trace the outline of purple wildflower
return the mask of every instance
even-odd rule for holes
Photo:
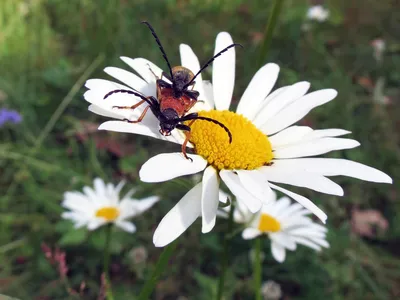
[[[22,117],[17,111],[13,110],[9,110],[5,108],[1,109],[0,110],[0,127],[2,127],[6,122],[17,124],[21,122],[22,121]]]

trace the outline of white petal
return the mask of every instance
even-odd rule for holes
[[[199,183],[186,194],[167,214],[161,221],[155,231],[153,238],[153,242],[156,247],[162,247],[170,243],[180,236],[201,214],[201,197],[202,185],[203,184]]]
[[[225,110],[229,109],[232,97],[234,87],[235,73],[235,51],[234,47],[233,47],[219,57],[214,60],[213,65],[212,81],[213,85],[213,92],[215,104],[217,110]],[[217,35],[215,48],[214,55],[216,54],[224,48],[232,44],[234,42],[228,32],[222,32]]]
[[[253,239],[261,235],[263,233],[257,229],[253,228],[246,228],[242,233],[242,238],[246,240]]]
[[[124,93],[118,93],[114,94],[107,99],[103,99],[106,94],[97,92],[97,91],[90,90],[84,93],[85,100],[92,104],[88,109],[94,112],[108,117],[120,119],[137,120],[144,110],[148,105],[144,103],[135,109],[119,109],[115,106],[124,106],[129,107],[138,103],[141,99],[133,95],[128,94]],[[159,122],[150,110],[141,122],[141,124],[159,124]],[[98,113],[97,110],[101,110]],[[102,111],[108,111],[105,113]]]
[[[310,140],[318,138],[327,137],[335,137],[349,134],[352,132],[342,129],[323,129],[321,130],[314,130],[304,137],[306,140]]]
[[[277,148],[298,142],[302,141],[304,136],[305,136],[310,133],[313,132],[313,129],[309,127],[305,126],[291,126],[268,138],[271,144],[273,149],[277,149]]]
[[[249,223],[255,215],[249,211],[246,205],[244,200],[238,198],[236,204],[236,208],[234,211],[234,213],[233,218],[236,223],[242,224]],[[229,206],[227,209],[227,212],[229,212],[230,208]]]
[[[137,189],[133,188],[127,192],[123,198],[124,199],[131,199],[132,196],[136,193]]]
[[[125,180],[121,180],[115,188],[114,191],[115,195],[117,195],[117,197],[126,183],[126,181]]]
[[[313,237],[319,238],[323,238],[326,236],[326,232],[316,231],[306,226],[298,228],[290,229],[289,232],[291,235],[302,236],[309,238],[315,238]]]
[[[199,61],[197,57],[191,48],[191,47],[185,44],[181,44],[179,48],[180,52],[182,66],[187,68],[193,72],[195,75],[200,69],[200,65]],[[195,85],[193,89],[199,92],[199,95],[198,99],[201,100],[205,101],[206,107],[204,107],[205,110],[209,110],[213,108],[207,100],[203,87],[203,82],[201,73],[196,77],[195,81]]]
[[[277,261],[281,263],[285,260],[286,253],[285,248],[273,241],[272,240],[271,246],[271,250],[272,254],[276,261]]]
[[[221,190],[219,190],[219,201],[225,204],[227,203],[229,198],[230,198],[230,195],[229,195],[223,191]]]
[[[310,229],[311,230],[318,232],[322,232],[326,234],[328,230],[325,226],[318,224],[313,222],[310,226],[309,224],[308,226]]]
[[[229,170],[220,170],[220,176],[224,182],[230,190],[237,198],[241,198],[250,211],[254,213],[260,210],[262,206],[262,201],[256,198],[245,189],[241,183],[238,176]]]
[[[318,245],[323,247],[325,248],[329,248],[330,246],[328,242],[326,241],[324,237],[320,238],[316,237],[310,237],[310,240]]]
[[[307,172],[320,174],[326,176],[336,176],[340,175],[352,177],[367,181],[386,183],[392,183],[392,179],[386,174],[374,168],[352,161],[344,159],[326,158],[303,158],[301,159],[297,159],[279,160],[273,163],[275,165],[284,168],[288,168],[300,170]]]
[[[154,204],[158,202],[160,198],[157,196],[152,196],[139,200],[132,200],[133,207],[135,211],[135,215],[138,215],[142,213],[151,208]]]
[[[87,225],[88,221],[86,220],[79,220],[78,222],[77,220],[75,224],[74,222],[74,228],[77,229],[81,228]]]
[[[205,81],[203,81],[203,87],[205,94],[205,99],[207,99],[207,101],[210,107],[210,109],[213,109],[215,106],[214,102],[213,87],[211,82],[207,80]]]
[[[157,78],[153,75],[155,74],[157,77],[161,78],[162,70],[157,66],[151,62],[146,59],[142,58],[137,58],[133,59],[128,57],[120,57],[121,59],[122,60],[135,70],[145,81],[149,83],[153,83],[155,89],[155,83]],[[154,74],[149,70],[151,69],[154,73]]]
[[[246,201],[240,198],[237,198],[237,200],[235,203],[233,218],[236,223],[249,223],[253,219],[257,219],[258,217],[258,213],[254,214],[250,212],[245,203]],[[227,206],[229,207],[224,208],[229,214],[230,210],[231,206]]]
[[[143,93],[147,96],[151,96],[148,94],[143,92],[148,90],[150,92],[149,88],[145,88],[149,86],[147,82],[140,78],[136,75],[132,73],[122,69],[114,67],[108,67],[104,69],[106,73],[120,81],[126,85],[134,89]],[[155,93],[153,92],[152,96],[154,96]]]
[[[335,195],[343,196],[344,192],[342,188],[337,184],[331,180],[325,177],[315,173],[305,172],[302,170],[294,167],[290,169],[286,168],[280,168],[279,165],[274,163],[272,166],[263,167],[259,169],[269,181],[287,184],[312,189],[319,192]]]
[[[202,212],[202,233],[206,233],[212,230],[215,225],[216,219],[216,213],[218,208],[219,198],[219,182],[217,172],[211,165],[205,169],[203,176],[202,183],[202,194],[201,198]]]
[[[331,151],[338,150],[349,149],[357,147],[361,144],[357,141],[351,139],[328,137],[318,139],[304,142],[284,147],[274,150],[274,158],[294,158],[319,155],[327,153]]]
[[[84,97],[86,101],[102,108],[111,110],[115,106],[131,106],[141,101],[141,98],[135,95],[124,93],[114,92],[116,93],[111,94],[104,99],[106,95],[115,90],[115,88],[110,89],[103,89],[89,90],[84,93]],[[116,113],[123,112],[129,110],[124,110],[115,108],[114,110]],[[124,90],[132,91],[132,89],[127,87],[123,87]],[[143,106],[140,106],[136,109],[139,109],[146,106],[144,103]]]
[[[313,249],[317,251],[320,251],[321,249],[321,247],[308,239],[304,237],[294,236],[292,238],[296,243],[301,244],[308,247]]]
[[[278,77],[279,71],[279,66],[273,63],[268,63],[261,68],[257,72],[252,79],[245,91],[238,105],[236,112],[245,116],[249,119],[252,120],[258,110],[261,103],[268,95],[271,91]]]
[[[155,156],[149,159],[141,168],[139,172],[140,179],[145,182],[161,182],[176,178],[181,176],[194,174],[199,172],[205,169],[208,162],[198,155],[188,154],[188,155],[193,161],[187,159],[180,153],[163,153]]]
[[[64,199],[62,203],[62,206],[70,210],[80,212],[85,212],[93,210],[93,204],[91,200],[87,197],[81,193],[77,192],[68,192],[64,193]]]
[[[282,219],[282,224],[284,229],[286,232],[290,232],[291,230],[296,228],[312,226],[313,222],[311,218],[307,216],[310,214],[303,214],[304,211],[308,210],[304,209],[295,216],[289,217],[291,218],[286,218],[285,223]]]
[[[136,227],[133,223],[126,221],[118,221],[114,224],[117,226],[127,232],[132,233],[136,231]]]
[[[269,187],[267,178],[263,173],[258,170],[250,170],[252,171],[244,170],[236,170],[237,175],[238,174],[240,181],[246,190],[251,194],[258,199],[262,201],[266,204],[268,204],[272,196],[273,190]]]
[[[258,111],[252,119],[253,120],[259,115],[259,111],[260,112],[274,99],[278,97],[285,91],[290,87],[290,85],[288,86],[281,87],[275,90],[265,98],[263,102],[259,105]]]
[[[291,126],[268,138],[271,143],[274,150],[279,149],[291,145],[319,139],[326,137],[334,137],[350,133],[351,132],[341,129],[335,129],[313,130],[312,128],[305,126]]]
[[[99,94],[104,94],[104,95],[110,91],[117,89],[126,89],[129,87],[109,80],[103,79],[98,79],[96,78],[92,79],[86,80],[85,87],[92,91],[99,92]]]
[[[305,197],[289,191],[283,188],[270,183],[270,186],[274,189],[275,189],[284,193],[295,200],[300,204],[309,210],[314,214],[324,223],[326,223],[327,215],[320,209],[311,201]]]
[[[121,92],[115,92],[120,90],[124,90],[133,91],[133,89],[122,85],[111,87],[106,83],[104,87],[100,87],[95,89],[91,89],[85,92],[84,95],[85,100],[92,104],[94,104],[103,108],[110,108],[110,109],[114,106],[128,106],[133,105],[139,102],[141,98],[135,95],[130,94]],[[110,92],[114,92],[114,93],[107,96]],[[122,111],[117,109],[114,111]]]
[[[95,178],[94,181],[94,188],[97,193],[101,195],[106,195],[106,186],[104,181],[100,178]]]
[[[86,214],[75,212],[63,212],[61,215],[62,218],[68,220],[69,220],[75,223],[74,225],[77,226],[81,227],[86,224],[89,220],[88,216],[84,215]]]
[[[158,126],[156,127],[151,127],[147,125],[140,123],[130,123],[123,121],[108,121],[101,124],[98,129],[101,130],[106,130],[118,132],[131,133],[143,135],[175,143],[181,144],[183,140],[178,140],[171,136],[164,136],[160,134]]]
[[[121,220],[121,221],[134,216],[137,214],[138,214],[135,207],[134,202],[134,200],[123,198],[117,205],[120,212],[119,217],[118,215],[117,221]]]
[[[275,97],[265,106],[258,113],[256,117],[253,122],[257,127],[262,127],[263,124],[267,123],[269,119],[273,118],[276,115],[282,110],[289,106],[291,103],[305,95],[308,90],[310,86],[310,82],[299,82],[292,85],[280,93],[279,96]]]
[[[89,220],[88,227],[87,225],[88,230],[94,230],[103,225],[107,223],[108,222],[104,219],[101,219],[97,218],[95,219],[94,219],[90,221]]]
[[[265,134],[270,135],[275,133],[289,126],[303,118],[306,115],[314,108],[324,104],[332,100],[336,97],[337,93],[334,89],[326,89],[313,92],[299,99],[283,109],[273,117],[263,124],[260,128]]]
[[[296,250],[296,244],[291,237],[287,234],[283,232],[275,232],[277,233],[272,233],[271,232],[270,237],[273,242],[280,244],[279,245],[292,251]]]
[[[93,188],[88,186],[84,186],[82,190],[83,190],[84,194],[94,203],[98,202],[99,199],[104,200],[105,198],[103,194],[98,194]]]
[[[276,216],[283,220],[287,217],[291,218],[291,215],[304,209],[300,204],[296,203],[295,203],[291,205],[287,209],[283,211],[278,215]],[[283,196],[282,198],[284,198]]]
[[[262,209],[262,212],[268,214],[272,215],[272,216],[276,217],[282,213],[284,211],[289,208],[289,207],[291,203],[290,199],[287,197],[283,197],[279,199],[274,203],[269,204],[271,205],[264,205]]]
[[[308,216],[313,213],[307,209],[306,210],[303,206],[303,210],[298,211],[290,216],[285,217],[281,217],[283,226],[286,229],[288,229],[301,226],[310,226],[312,225],[312,221]]]
[[[88,110],[98,115],[122,120],[126,118],[122,115],[115,112],[113,112],[107,109],[102,108],[98,106],[91,104],[90,106],[89,104]]]

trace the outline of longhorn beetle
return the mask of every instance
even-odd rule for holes
[[[221,127],[226,131],[229,137],[229,142],[232,143],[232,135],[228,128],[220,122],[214,119],[200,116],[196,113],[185,114],[196,104],[199,95],[198,91],[193,90],[195,83],[195,78],[214,61],[214,59],[231,48],[237,46],[243,47],[239,44],[231,44],[216,54],[194,75],[192,71],[182,66],[171,67],[165,51],[161,43],[152,26],[148,22],[144,21],[142,23],[147,25],[156,41],[168,66],[169,74],[162,72],[160,79],[150,70],[156,76],[157,99],[152,96],[147,97],[137,91],[121,89],[111,91],[104,96],[104,100],[115,93],[125,93],[134,95],[142,99],[138,103],[132,106],[115,106],[112,108],[127,109],[134,109],[146,102],[148,104],[143,111],[137,120],[133,121],[126,119],[124,120],[130,123],[141,123],[149,108],[160,122],[160,133],[165,136],[171,135],[171,131],[176,128],[185,132],[186,139],[182,145],[182,152],[185,158],[193,160],[186,155],[186,146],[190,138],[190,126],[181,123],[187,121],[202,120],[212,122]],[[171,83],[164,81],[163,77],[167,78]],[[187,88],[192,87],[190,90]]]

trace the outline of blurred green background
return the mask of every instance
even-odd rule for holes
[[[0,128],[0,293],[23,299],[72,299],[54,267],[46,259],[41,248],[42,243],[65,250],[71,288],[78,289],[83,280],[86,284],[82,299],[98,299],[101,270],[101,253],[104,242],[102,229],[90,234],[84,230],[74,230],[70,223],[60,219],[62,195],[66,190],[78,190],[98,176],[108,181],[128,180],[128,188],[139,186],[139,196],[155,193],[164,199],[143,216],[134,220],[139,230],[134,235],[117,231],[113,237],[111,275],[116,299],[134,299],[161,252],[152,245],[152,233],[161,218],[193,184],[191,177],[155,185],[140,183],[137,170],[153,154],[166,147],[165,143],[135,135],[97,131],[97,125],[105,119],[86,111],[88,104],[82,98],[84,81],[89,78],[110,78],[101,70],[108,65],[128,69],[118,56],[144,57],[163,67],[165,63],[148,29],[138,23],[147,19],[156,29],[173,65],[180,65],[178,47],[180,43],[190,44],[202,62],[212,56],[216,34],[226,30],[245,48],[237,50],[235,104],[259,66],[256,60],[272,3],[264,0],[164,0],[0,0],[0,108],[14,109],[23,116],[21,124],[7,124]],[[316,109],[300,123],[317,128],[344,128],[353,132],[351,137],[361,141],[361,147],[350,151],[333,153],[329,157],[343,157],[365,163],[388,173],[395,180],[392,186],[373,184],[345,178],[334,179],[345,188],[345,197],[340,198],[301,190],[327,212],[331,248],[317,255],[310,249],[301,246],[282,264],[275,263],[265,240],[263,281],[272,280],[281,286],[283,299],[394,299],[400,297],[400,207],[398,199],[400,171],[399,167],[400,85],[400,2],[393,0],[340,0],[322,1],[286,0],[272,42],[267,61],[281,65],[278,87],[306,79],[312,83],[312,89],[333,88],[340,92],[335,101]],[[202,236],[198,221],[182,236],[166,275],[158,282],[153,299],[212,299],[216,291],[224,220],[219,220],[213,232]],[[251,245],[237,236],[232,242],[226,299],[252,299]],[[330,12],[329,19],[322,23],[307,21],[306,14],[310,5],[323,3]],[[377,38],[385,40],[386,49],[378,60],[372,44]],[[148,255],[139,261],[135,255],[139,246]],[[203,76],[210,79],[210,67]],[[172,152],[180,146],[168,145]]]

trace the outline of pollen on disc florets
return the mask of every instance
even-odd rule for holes
[[[199,116],[210,118],[218,121],[226,126],[232,134],[232,142],[229,144],[229,137],[226,131],[220,126],[214,123],[203,120],[196,120],[190,125],[191,129],[191,134],[190,141],[194,146],[195,152],[207,160],[209,164],[220,170],[225,169],[243,169],[250,170],[258,168],[269,163],[273,157],[271,145],[266,135],[256,128],[254,124],[243,116],[227,110],[222,111],[214,110],[202,111],[198,112]],[[191,123],[187,121],[187,126]]]
[[[264,213],[262,214],[261,214],[258,226],[258,229],[262,232],[277,232],[281,230],[281,225],[279,221],[277,219],[270,215]]]
[[[101,208],[96,211],[95,216],[98,217],[102,218],[109,222],[114,221],[119,216],[120,212],[118,208],[109,206],[111,207],[105,207]]]

